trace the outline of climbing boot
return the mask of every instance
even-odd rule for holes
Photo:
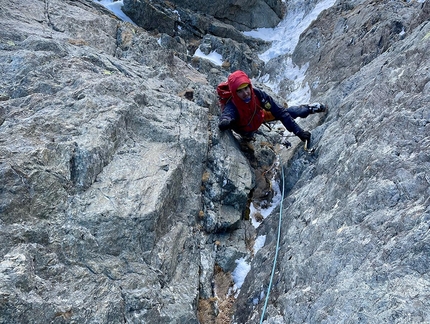
[[[319,113],[325,112],[327,109],[325,105],[320,103],[315,103],[308,105],[308,108],[310,112],[310,114]]]
[[[253,145],[252,142],[244,140],[243,140],[239,143],[242,151],[248,153],[254,153],[255,150]]]

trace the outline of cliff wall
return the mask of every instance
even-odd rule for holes
[[[143,23],[124,23],[100,5],[90,0],[0,1],[0,264],[0,323],[258,323],[263,310],[275,252],[279,213],[283,215],[278,259],[265,315],[265,323],[429,323],[427,294],[429,289],[430,103],[430,11],[429,2],[339,1],[321,14],[302,35],[294,53],[265,63],[257,56],[271,44],[242,35],[240,26],[185,8],[188,30],[178,28],[172,31],[142,29]],[[293,148],[287,149],[280,144],[282,131],[261,129],[251,155],[233,134],[217,130],[218,111],[215,85],[238,67],[255,76],[266,75],[269,82],[279,78],[282,65],[290,59],[298,66],[307,66],[305,81],[310,85],[311,100],[326,102],[329,113],[298,121],[304,127],[311,130],[316,151],[309,155],[297,138],[289,138]],[[275,193],[271,179],[284,186],[284,203],[254,227],[249,218],[249,202],[266,208]],[[224,64],[220,66],[192,55],[197,48],[222,53]],[[240,258],[250,267],[242,286],[238,290],[232,276]],[[289,90],[287,79],[276,96],[280,101]],[[264,236],[265,244],[256,252],[254,242]],[[270,6],[276,14],[290,7],[280,8],[275,1]]]

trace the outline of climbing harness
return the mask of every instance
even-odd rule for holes
[[[271,276],[269,284],[267,291],[266,298],[261,317],[260,322],[260,324],[263,322],[264,317],[269,297],[272,284],[276,265],[279,248],[280,238],[281,229],[283,204],[285,190],[284,189],[284,170],[282,166],[282,196],[280,204],[279,221],[278,226],[277,241],[275,255],[272,268]]]

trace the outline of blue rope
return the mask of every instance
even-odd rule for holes
[[[269,297],[273,280],[276,265],[279,247],[280,239],[281,228],[283,203],[284,197],[284,170],[282,166],[282,196],[280,206],[279,218],[278,231],[277,241],[275,255],[272,269],[271,276],[267,292],[266,297],[265,303],[263,309],[260,321],[260,324],[264,321],[263,320],[268,302]]]

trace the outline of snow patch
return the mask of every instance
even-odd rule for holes
[[[299,67],[292,63],[291,56],[298,43],[301,34],[306,30],[322,11],[331,7],[335,4],[336,0],[323,0],[315,5],[311,12],[305,15],[305,9],[301,3],[297,3],[297,7],[289,9],[288,13],[278,26],[274,28],[261,28],[244,33],[245,35],[273,42],[271,46],[266,52],[259,55],[260,60],[267,62],[281,55],[285,55],[285,61],[275,75],[264,75],[259,78],[259,81],[269,86],[275,93],[279,93],[281,81],[287,79],[293,81],[293,87],[292,92],[285,98],[291,106],[301,104],[310,100],[310,87],[307,83],[303,84],[308,64]]]
[[[264,246],[266,239],[266,235],[261,235],[256,238],[253,248],[254,254],[255,254]]]
[[[250,205],[250,218],[252,223],[255,228],[258,228],[261,222],[257,219],[257,215],[261,215],[264,219],[268,217],[276,207],[280,204],[282,197],[281,191],[278,183],[273,179],[271,181],[272,188],[274,192],[274,194],[271,202],[268,206],[267,208],[262,208],[252,202]]]
[[[234,261],[237,263],[237,267],[235,269],[232,274],[234,285],[233,289],[236,293],[236,294],[235,298],[237,296],[244,281],[247,275],[251,268],[251,264],[247,263],[245,257],[244,257]]]
[[[252,31],[244,32],[245,35],[273,42],[271,47],[267,51],[260,55],[260,59],[266,62],[275,57],[286,54],[291,54],[294,50],[299,40],[300,36],[318,16],[322,11],[333,6],[336,0],[325,0],[316,4],[316,5],[310,13],[305,16],[303,8],[299,6],[295,10],[289,11],[287,15],[276,28],[260,28]]]
[[[212,52],[207,55],[206,55],[198,48],[194,54],[193,56],[196,57],[198,57],[206,59],[218,66],[221,66],[223,62],[222,57],[223,56],[215,51]]]
[[[93,0],[93,1],[98,3],[105,7],[119,18],[124,21],[131,22],[129,23],[135,24],[122,10],[123,5],[123,0],[116,1],[110,0]]]

